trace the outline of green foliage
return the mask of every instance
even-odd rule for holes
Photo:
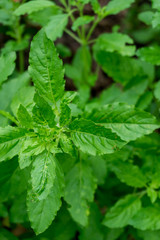
[[[0,53],[0,228],[0,239],[27,240],[94,240],[159,239],[160,233],[159,201],[160,197],[160,168],[159,145],[160,140],[159,131],[160,123],[159,110],[160,92],[159,45],[160,5],[158,0],[152,0],[152,6],[132,0],[112,0],[102,3],[96,0],[61,0],[57,1],[41,0],[0,0],[0,28],[2,35],[0,40],[3,47]]]

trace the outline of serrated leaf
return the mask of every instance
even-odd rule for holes
[[[159,230],[160,228],[160,216],[159,211],[160,213],[160,209],[159,207],[151,206],[147,206],[149,207],[142,208],[138,211],[136,215],[130,220],[129,224],[133,226],[135,228],[142,230]]]
[[[29,60],[30,64],[29,71],[34,83],[35,87],[41,96],[55,104],[57,100],[61,99],[64,93],[64,73],[62,65],[62,62],[58,57],[55,46],[53,45],[52,41],[47,38],[46,35],[42,29],[34,38],[31,44],[31,48]]]
[[[0,155],[0,161],[3,161],[11,158],[18,154],[21,147],[19,140],[25,137],[26,131],[26,130],[19,128],[17,128],[9,126],[8,127],[2,128],[0,128],[0,150],[1,148]]]
[[[154,188],[148,187],[147,189],[147,193],[148,197],[150,197],[151,202],[154,203],[156,200],[158,196],[158,192],[153,189]]]
[[[19,165],[21,169],[22,169],[29,166],[30,165],[32,161],[32,157],[38,155],[44,151],[45,149],[45,145],[42,140],[41,142],[40,139],[34,138],[29,138],[29,137],[24,140],[24,138],[21,144],[21,147],[19,155]]]
[[[56,15],[51,17],[49,22],[48,23],[45,27],[45,29],[44,27],[47,36],[50,40],[54,41],[58,38],[62,37],[63,32],[68,23],[68,15],[66,14],[58,14],[60,15]]]
[[[137,56],[141,58],[142,60],[150,63],[154,65],[160,66],[160,61],[159,57],[160,51],[160,47],[158,46],[152,46],[150,47],[146,47],[142,48],[137,51]]]
[[[33,128],[33,122],[32,118],[25,107],[21,104],[20,105],[17,112],[17,117],[21,125],[26,128],[31,129]]]
[[[124,227],[129,224],[130,219],[138,212],[141,210],[141,203],[140,199],[136,196],[132,195],[128,195],[124,197],[126,198],[121,199],[107,212],[103,221],[103,224],[108,227],[111,228],[119,228]]]
[[[126,9],[127,7],[128,9],[135,0],[112,0],[110,1],[109,2],[106,7],[105,6],[103,10],[105,15],[105,16],[113,14],[116,14]]]
[[[111,128],[115,133],[123,139],[123,140],[128,141],[134,140],[144,135],[150,134],[151,133],[156,129],[160,127],[159,123],[158,122],[154,116],[147,112],[137,109],[132,106],[126,104],[120,103],[113,103],[115,104],[110,104],[105,106],[100,109],[92,110],[94,111],[86,115],[86,117],[94,122],[104,126],[107,128]]]
[[[146,186],[147,179],[145,177],[138,166],[132,164],[128,162],[124,162],[118,159],[114,159],[116,160],[110,162],[109,166],[110,166],[111,171],[113,171],[120,180],[130,186],[134,187],[138,187],[140,188]]]
[[[51,224],[55,217],[57,212],[59,209],[61,205],[61,198],[63,194],[64,183],[63,174],[58,164],[58,162],[56,162],[55,176],[54,183],[51,189],[50,188],[50,193],[45,197],[47,198],[39,199],[37,198],[33,190],[31,189],[28,190],[27,204],[29,219],[31,223],[31,226],[36,233],[37,234],[39,234],[45,231]]]
[[[5,55],[2,55],[0,58],[0,87],[2,83],[7,80],[8,76],[9,76],[13,73],[15,66],[15,62],[16,56],[15,52],[11,52]]]
[[[110,52],[117,52],[121,54],[123,56],[133,56],[135,52],[135,46],[131,45],[133,44],[133,40],[127,35],[119,33],[105,33],[103,34],[102,34],[97,38],[96,43],[94,47],[99,49],[102,50]]]
[[[145,76],[147,79],[147,75],[149,78],[149,74],[148,73],[142,64],[142,62],[136,59],[133,59],[126,56],[122,56],[119,54],[115,52],[116,53],[112,53],[103,51],[97,51],[97,53],[95,48],[94,47],[95,53],[95,58],[98,63],[104,72],[108,74],[108,76],[112,77],[114,81],[120,83],[125,86],[127,83],[132,82],[133,79],[138,77],[141,78]]]
[[[54,127],[56,123],[55,122],[55,115],[52,108],[44,99],[44,98],[41,97],[36,93],[34,97],[34,101],[36,104],[34,107],[32,111],[33,115],[33,118],[35,122],[41,125],[45,125],[47,124],[50,128]]]
[[[102,126],[98,125],[93,122],[89,120],[86,120],[82,119],[80,120],[76,120],[71,123],[70,127],[71,133],[71,137],[75,145],[82,151],[89,154],[94,155],[100,155],[105,154],[112,153],[126,144],[124,141],[123,141],[115,134],[109,129],[107,129]]]
[[[56,175],[55,171],[56,167],[55,157],[50,153],[46,151],[44,151],[44,152],[35,157],[33,161],[31,173],[32,189],[38,199],[41,200],[46,198],[50,192],[54,184],[54,180],[56,176]]]
[[[72,217],[75,221],[83,226],[86,226],[88,221],[89,209],[89,205],[88,207],[89,202],[92,202],[94,198],[94,192],[96,188],[96,181],[93,175],[90,167],[82,163],[78,163],[70,170],[66,177],[66,181],[65,196],[64,195],[65,200],[70,206],[69,211]]]
[[[94,21],[94,17],[93,16],[85,15],[84,16],[78,17],[74,22],[72,26],[72,29],[75,31],[81,26],[88,24],[93,21]]]
[[[71,117],[71,110],[68,105],[66,100],[64,100],[66,99],[62,100],[60,107],[61,111],[60,118],[59,122],[60,120],[60,125],[63,126],[69,124]]]
[[[53,2],[45,0],[32,0],[34,1],[30,1],[21,5],[15,10],[14,14],[17,16],[18,16],[28,13],[26,14],[30,14],[41,10],[47,8],[55,6]]]

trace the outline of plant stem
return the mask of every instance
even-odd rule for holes
[[[98,24],[101,20],[102,19],[97,18],[94,22],[87,36],[86,40],[89,41],[90,38],[94,30]]]
[[[81,39],[77,37],[74,33],[67,29],[65,29],[65,32],[69,35],[79,43],[82,44],[82,43]]]

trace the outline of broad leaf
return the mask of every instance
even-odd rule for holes
[[[125,145],[125,142],[121,140],[118,136],[109,129],[107,129],[102,126],[98,125],[93,122],[89,120],[85,120],[81,119],[82,120],[76,120],[72,122],[70,126],[71,132],[71,136],[74,143],[80,150],[86,153],[93,155],[100,155],[105,154],[112,153],[118,149]]]
[[[152,7],[158,10],[160,10],[160,4],[159,0],[152,0]]]
[[[40,95],[42,95],[44,98],[49,100],[55,104],[57,100],[61,99],[64,93],[64,73],[62,65],[62,62],[58,57],[55,46],[53,45],[52,41],[47,38],[46,35],[42,29],[34,38],[31,44],[30,58],[29,59],[30,64],[29,71],[34,83],[34,84]]]
[[[68,15],[66,14],[58,14],[60,15],[56,15],[50,18],[50,20],[46,26],[45,25],[45,30],[47,37],[53,41],[54,41],[58,38],[62,37],[63,32],[68,22]]]
[[[96,109],[92,112],[88,114],[86,114],[86,117],[91,120],[98,124],[105,126],[106,128],[110,128],[125,141],[129,141],[134,140],[144,135],[152,133],[155,129],[159,128],[160,126],[155,117],[153,116],[149,113],[135,108],[126,104],[120,103],[115,103],[113,104],[107,105],[98,110]]]
[[[54,3],[50,1],[44,0],[34,0],[30,1],[21,5],[15,10],[14,14],[18,16],[22,15],[28,13],[26,14],[31,14],[31,13],[39,11],[46,8],[53,7],[54,5]]]
[[[45,231],[51,224],[55,217],[57,212],[59,209],[61,205],[61,198],[63,194],[64,182],[63,175],[60,168],[58,164],[58,162],[56,162],[55,176],[54,183],[51,189],[50,188],[50,193],[45,197],[47,198],[39,199],[37,198],[35,193],[34,190],[30,189],[28,191],[27,205],[29,217],[30,223],[31,221],[31,226],[36,233],[37,234],[39,234]]]
[[[66,182],[65,195],[64,197],[66,201],[70,206],[69,211],[72,217],[75,221],[79,223],[83,226],[86,226],[88,221],[89,209],[89,202],[92,202],[94,198],[94,194],[96,187],[96,181],[92,173],[91,168],[83,163],[78,163],[70,170],[66,177]]]
[[[129,224],[129,222],[134,215],[138,212],[140,211],[141,206],[141,202],[139,198],[133,195],[126,195],[124,199],[120,199],[106,214],[104,219],[103,222],[104,225],[110,228],[119,228],[124,227]]]

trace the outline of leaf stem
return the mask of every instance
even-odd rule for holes
[[[67,29],[65,29],[65,32],[69,35],[79,43],[82,44],[82,43],[81,39],[74,34],[74,33]]]

